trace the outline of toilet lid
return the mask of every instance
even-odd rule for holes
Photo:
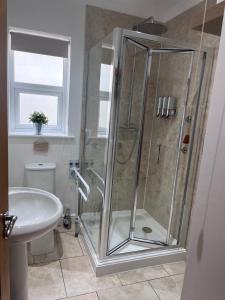
[[[56,164],[54,163],[44,163],[41,162],[37,163],[30,163],[25,165],[25,169],[28,170],[51,170],[56,169]]]

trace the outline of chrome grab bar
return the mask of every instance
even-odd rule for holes
[[[97,189],[101,196],[104,201],[104,193],[99,187],[98,185],[97,188]]]
[[[90,188],[86,181],[84,179],[79,172],[79,169],[75,167],[71,167],[73,168],[70,168],[70,173],[72,177],[76,180],[77,184],[78,185],[79,181],[83,184],[86,190],[86,195],[85,192],[81,189],[82,188],[78,186],[78,187],[78,190],[82,197],[85,201],[88,201],[88,197],[90,193]]]
[[[94,174],[100,181],[104,186],[105,182],[103,178],[97,173],[99,172],[97,172],[92,168],[88,168],[85,170],[92,172],[92,174]]]

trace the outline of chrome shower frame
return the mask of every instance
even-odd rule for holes
[[[185,244],[186,246],[187,229],[189,221],[191,208],[191,204],[186,205],[186,199],[191,202],[193,195],[193,191],[188,191],[188,183],[190,175],[191,163],[191,155],[193,152],[193,140],[192,142],[188,157],[188,172],[185,185],[185,194],[183,199],[182,216],[180,228],[180,241],[178,246],[170,246],[121,254],[115,253],[118,249],[131,240],[135,243],[144,243],[147,247],[148,241],[140,239],[135,239],[130,230],[130,238],[111,251],[109,251],[109,235],[111,208],[111,199],[113,175],[113,170],[115,159],[118,114],[119,106],[119,92],[121,88],[121,83],[118,79],[122,75],[123,59],[123,40],[125,37],[131,39],[142,39],[157,42],[170,44],[178,48],[171,48],[166,50],[169,52],[194,52],[199,50],[194,47],[166,38],[124,29],[116,28],[113,32],[114,57],[113,70],[113,84],[111,109],[107,162],[107,166],[105,182],[105,189],[101,219],[99,245],[98,253],[96,253],[81,218],[80,219],[80,229],[93,266],[97,275],[102,275],[126,270],[143,266],[169,262],[184,259],[186,253]],[[204,77],[205,64],[210,70],[212,66],[213,53],[207,49],[200,49],[204,57],[201,70],[201,79],[197,101],[197,106],[194,118],[194,125],[196,126],[200,103],[204,101],[205,108],[207,105],[208,92],[207,87],[210,80],[210,75]],[[149,80],[151,59],[149,59],[145,67],[145,80]],[[142,121],[141,138],[139,144],[139,155],[138,160],[140,161],[143,133],[143,119]],[[135,220],[135,212],[137,197],[135,197],[132,214],[131,227]],[[181,143],[184,126],[184,122],[186,111],[184,111],[179,143]],[[176,180],[175,178],[173,190],[173,197],[171,207],[173,205],[176,187]],[[149,49],[149,55],[158,52],[163,49]],[[81,198],[79,198],[78,213],[80,217],[81,214]],[[170,223],[168,233],[169,235],[173,211],[171,208]],[[81,166],[84,159],[83,151],[81,151],[80,162],[81,160]],[[136,196],[137,196],[139,169],[137,175]],[[203,122],[204,116],[200,116],[199,122]],[[144,104],[142,115],[145,116],[145,104]],[[178,157],[176,170],[178,168],[179,160]],[[83,139],[83,149],[85,142]],[[198,145],[199,149],[202,146]],[[193,172],[197,172],[197,169]]]

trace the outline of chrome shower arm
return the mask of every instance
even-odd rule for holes
[[[149,21],[154,21],[154,17],[152,16],[150,17],[146,19],[145,19],[138,24],[138,25],[147,23]]]

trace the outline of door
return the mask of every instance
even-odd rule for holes
[[[190,82],[192,73],[194,51],[190,49],[161,48],[159,49],[152,49],[151,54],[152,60],[150,76],[150,83],[148,93],[149,106],[151,109],[147,110],[145,116],[146,120],[151,120],[151,123],[146,123],[143,129],[143,139],[146,143],[142,150],[141,161],[141,166],[139,174],[139,184],[137,188],[137,200],[134,217],[132,237],[134,241],[147,243],[160,246],[178,245],[179,241],[179,224],[182,214],[182,205],[185,182],[187,174],[188,163],[191,135],[191,126],[193,122],[186,121],[186,117],[187,105],[191,106],[193,97],[189,97]],[[151,80],[157,76],[154,85]]]
[[[149,48],[126,37],[122,41],[121,68],[119,76],[120,82],[118,82],[119,92],[117,108],[116,129],[115,141],[116,140],[114,159],[114,166],[112,182],[111,201],[111,208],[109,237],[108,244],[108,254],[114,253],[119,247],[125,244],[131,239],[130,234],[131,223],[134,212],[133,208],[135,200],[137,181],[137,177],[139,166],[139,160],[141,147],[142,133],[142,128],[144,119],[145,99],[145,93],[147,85],[147,72],[150,67]]]
[[[138,245],[147,245],[151,248],[178,244],[179,221],[182,214],[183,188],[185,184],[188,161],[188,154],[184,149],[189,147],[190,132],[190,124],[185,120],[188,101],[194,97],[189,97],[190,82],[192,71],[194,50],[189,49],[169,48],[164,45],[151,44],[146,47],[126,37],[124,44],[122,61],[123,61],[121,80],[120,84],[121,88],[118,111],[116,144],[111,203],[111,217],[108,247],[108,255],[121,250],[126,252],[126,247],[120,248],[129,242]],[[149,71],[148,81],[146,79],[146,64]],[[186,134],[188,142],[184,140]],[[141,248],[136,247],[137,251]],[[129,244],[127,249],[129,253]]]
[[[8,209],[8,168],[7,155],[8,151],[7,147],[8,143],[7,118],[7,23],[6,0],[0,0],[0,165],[1,169],[0,176],[0,237],[0,300],[10,300],[9,273],[8,241],[4,239],[4,219],[2,216]]]

